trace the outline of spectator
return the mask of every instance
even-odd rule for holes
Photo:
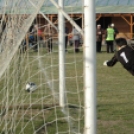
[[[36,38],[35,35],[36,31],[33,24],[32,24],[29,29],[28,33],[27,33],[25,38],[22,44],[23,46],[23,52],[24,52],[30,47],[28,46],[32,47],[36,52],[37,50],[37,44],[35,45]]]
[[[106,30],[106,39],[107,49],[107,53],[109,53],[111,51],[112,54],[114,52],[113,48],[114,50],[114,43],[113,45],[114,37],[114,30],[111,26],[110,24]]]
[[[72,33],[69,33],[68,35],[69,45],[72,46],[73,46],[73,37]]]
[[[35,25],[34,28],[35,30],[33,31],[36,31],[35,34],[37,37],[38,38],[41,40],[44,39],[44,34],[42,30],[40,29],[42,28],[37,25]]]
[[[1,24],[0,31],[0,39],[2,35],[6,28],[7,23],[8,19],[8,17],[6,13],[5,15],[1,15],[0,20],[0,26]]]
[[[40,40],[45,39],[44,34],[40,27],[39,28],[37,24],[34,25],[33,23],[29,29],[29,31],[26,36],[26,41],[24,43],[25,51],[27,48],[29,44],[34,50],[36,53],[38,50],[38,42],[37,44],[38,38]]]
[[[111,26],[114,30],[114,40],[119,32],[118,30],[112,22]]]
[[[101,52],[102,40],[102,33],[103,35],[102,31],[101,26],[102,25],[98,24],[96,30],[96,50],[97,52]]]
[[[53,32],[53,30],[51,26],[51,25],[48,24],[48,25],[44,30],[46,40],[48,51],[50,54],[52,52],[53,44],[52,36]]]
[[[74,45],[75,51],[77,54],[80,50],[79,51],[80,40],[80,33],[75,29],[77,28],[73,27],[72,32]]]
[[[67,26],[65,26],[65,52],[67,52],[68,39],[68,35],[69,31]]]
[[[6,31],[6,29],[8,20],[8,16],[6,13],[5,15],[1,15],[0,18],[0,26],[1,24],[0,31],[0,43],[1,41],[0,48],[0,52],[2,52],[4,46],[2,45],[5,44],[6,33],[5,35]],[[4,42],[3,43],[3,41],[4,41]]]

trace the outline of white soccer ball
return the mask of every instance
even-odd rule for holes
[[[37,85],[35,83],[31,82],[30,82],[26,84],[26,86],[25,90],[28,92],[32,92],[36,90],[37,89]]]

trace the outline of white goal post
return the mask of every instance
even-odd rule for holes
[[[95,44],[96,40],[95,31],[95,2],[93,1],[84,0],[84,42],[84,77],[84,87],[85,93],[84,91],[85,97],[84,99],[85,103],[85,130],[84,134],[96,134],[96,64],[95,60],[96,54],[96,50],[93,44]],[[62,13],[75,27],[76,25],[76,29],[79,30],[80,33],[83,34],[82,30],[78,27],[72,19],[64,12],[63,7],[63,0],[59,0],[59,6],[53,1],[55,0],[51,0],[55,6],[59,9],[59,21],[60,27],[59,36],[59,40],[61,48],[59,51],[62,52],[59,58],[61,62],[60,61],[61,68],[58,68],[62,71],[60,72],[62,76],[60,76],[62,81],[60,85],[62,85],[60,92],[61,97],[60,98],[60,102],[61,106],[64,106],[64,102],[65,100],[64,96],[65,86],[64,80],[65,75],[63,70],[65,70],[64,63],[64,51],[62,43],[63,45],[64,43],[64,36],[62,36],[64,32],[64,19]]]
[[[85,133],[83,134],[96,134],[97,132],[96,123],[96,59],[96,49],[93,44],[96,44],[96,36],[95,25],[96,27],[95,20],[95,1],[93,0],[84,0],[84,36],[85,40],[84,45],[84,58],[83,62],[84,66],[84,90],[85,97],[84,95],[85,103],[85,110],[84,108],[85,114]]]

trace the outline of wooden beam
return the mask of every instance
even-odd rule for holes
[[[100,13],[98,17],[97,15],[96,21],[98,21],[102,16]]]
[[[128,14],[115,13],[101,13],[101,17],[121,17],[122,15],[128,17],[131,15],[131,14],[126,13]],[[100,16],[100,13],[95,15],[98,17]]]
[[[129,15],[130,20],[127,19],[126,16],[122,15],[121,16],[126,22],[130,27],[130,37],[132,40],[133,36],[133,24],[134,26],[133,20],[133,16],[134,15],[130,14]]]
[[[126,16],[121,15],[121,16],[127,23],[127,24],[131,25],[130,21],[128,20],[126,20],[128,19],[124,17]],[[130,15],[129,16],[130,18]]]
[[[130,31],[131,35],[130,35],[132,40],[133,36],[133,15],[131,15],[130,18]]]

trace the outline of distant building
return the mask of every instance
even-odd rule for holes
[[[128,38],[133,38],[134,34],[133,35],[134,31],[134,0],[95,0],[96,18],[96,24],[101,24],[102,28],[106,29],[108,25],[108,24],[113,23],[115,24],[119,31],[119,33],[117,37],[122,36]],[[64,9],[66,13],[70,15],[70,17],[72,17],[80,27],[83,27],[83,0],[64,0]],[[42,6],[41,10],[53,23],[58,24],[58,11],[56,7],[49,1],[45,1],[43,6]],[[23,1],[24,1],[25,4],[24,5],[28,7],[29,2],[25,3],[25,0],[22,0],[21,0],[21,4],[19,10],[16,10],[16,14],[18,14],[17,11],[19,11],[19,14],[23,14],[24,9],[23,5]],[[47,24],[47,21],[41,16],[43,15],[38,15],[37,19],[40,24]],[[69,22],[67,20],[67,23],[66,23],[70,29],[69,29],[71,32],[71,28],[72,28]],[[30,11],[30,6],[27,12],[29,14],[33,13],[32,8]],[[13,11],[9,9],[11,8],[7,8],[8,11],[6,12],[12,14],[12,12]],[[2,15],[2,10],[3,8],[0,8],[0,9]],[[0,2],[1,7],[2,7],[2,2]],[[15,9],[14,11],[13,13],[15,13]]]

